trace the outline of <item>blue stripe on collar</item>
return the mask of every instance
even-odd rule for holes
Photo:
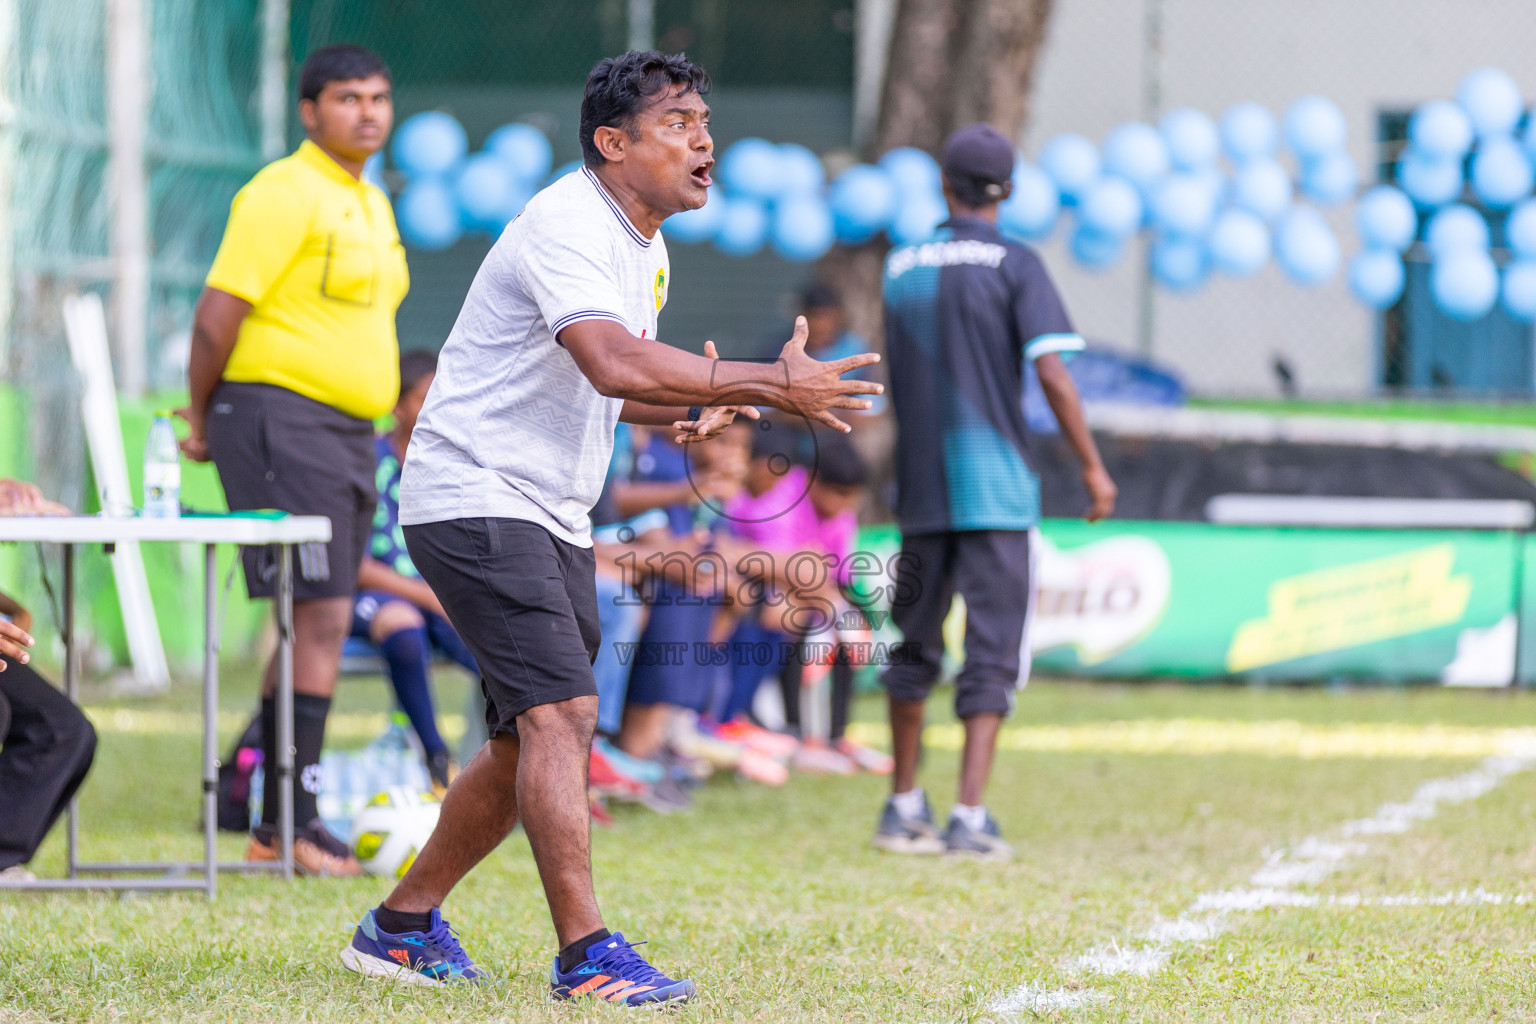
[[[587,167],[583,165],[582,172],[612,211],[632,239],[643,248],[648,248],[654,239],[646,239],[634,226],[622,209],[610,195],[595,174]]]

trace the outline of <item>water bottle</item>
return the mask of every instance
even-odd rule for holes
[[[175,518],[179,516],[180,454],[176,436],[168,413],[157,413],[152,422],[144,452],[143,497],[143,516],[155,518]]]

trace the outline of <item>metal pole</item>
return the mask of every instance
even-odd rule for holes
[[[293,878],[294,805],[293,666],[293,609],[292,546],[283,543],[279,548],[278,623],[279,631],[277,698],[276,704],[278,737],[277,748],[277,779],[279,787],[282,876],[286,881]]]
[[[75,614],[74,544],[65,543],[62,547],[63,581],[62,592],[62,627],[65,655],[64,674],[66,695],[71,703],[78,705],[78,662],[76,649]],[[77,877],[78,848],[78,796],[72,796],[68,808],[67,835],[67,877],[73,879]]]
[[[654,30],[655,0],[628,0],[628,49],[633,50],[647,50],[654,47]]]
[[[149,100],[148,45],[144,0],[106,0],[107,43],[108,185],[110,249],[114,266],[113,316],[120,385],[126,394],[143,394],[146,384],[146,348],[150,284],[149,199],[145,157]]]
[[[1144,23],[1144,70],[1142,111],[1144,120],[1154,124],[1162,111],[1161,70],[1163,48],[1163,0],[1145,0]],[[1155,338],[1155,303],[1151,265],[1151,244],[1145,242],[1139,269],[1137,338],[1139,352],[1149,356],[1153,353]]]
[[[855,150],[861,152],[873,142],[876,131],[897,7],[896,0],[856,0],[854,7],[854,92],[853,143]]]
[[[210,543],[205,545],[205,652],[203,680],[203,706],[204,724],[203,747],[203,806],[205,841],[204,868],[207,898],[211,901],[216,897],[218,867],[217,854],[218,807],[217,802],[218,776],[217,722],[218,700],[218,590],[216,546]]]
[[[269,161],[280,158],[286,150],[287,77],[290,0],[261,0],[261,55],[259,93],[262,156]]]

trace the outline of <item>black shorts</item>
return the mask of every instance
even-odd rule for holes
[[[297,546],[293,597],[298,601],[353,596],[376,505],[374,439],[372,424],[284,388],[263,384],[222,382],[213,395],[207,419],[206,438],[230,511],[272,509],[300,515],[320,515],[331,519],[332,541]],[[246,547],[241,551],[248,592],[255,599],[275,594],[278,564],[276,546]]]
[[[1020,650],[1030,598],[1030,537],[1028,531],[960,531],[903,536],[891,619],[903,635],[902,654],[884,674],[883,683],[893,699],[924,700],[939,677],[944,649],[942,626],[957,590],[966,601],[965,662],[956,678],[955,714],[963,718],[985,713],[1010,714],[1020,676]]]
[[[411,559],[436,596],[479,667],[485,697],[488,735],[516,734],[516,718],[531,707],[598,694],[592,667],[601,645],[593,550],[565,543],[537,524],[515,519],[472,518],[405,526],[403,530]]]

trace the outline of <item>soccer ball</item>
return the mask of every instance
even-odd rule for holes
[[[401,786],[393,786],[371,798],[353,819],[350,840],[360,864],[368,874],[399,879],[404,876],[436,826],[441,806],[432,795]]]

